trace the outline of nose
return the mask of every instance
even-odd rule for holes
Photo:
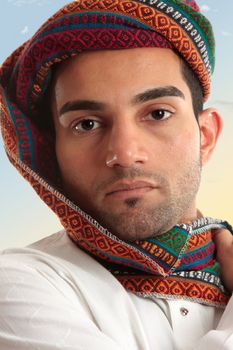
[[[148,161],[148,153],[146,150],[146,143],[145,136],[139,126],[133,125],[129,122],[122,122],[113,126],[109,136],[107,149],[106,164],[109,167],[121,166],[122,167],[132,167],[136,165],[142,165]]]

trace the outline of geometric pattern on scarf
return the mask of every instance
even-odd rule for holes
[[[147,254],[156,261],[162,268],[165,274],[146,275],[141,273],[139,270],[135,271],[129,269],[119,268],[115,265],[108,265],[109,269],[127,290],[145,297],[152,296],[163,298],[184,298],[206,304],[210,304],[218,306],[223,306],[227,303],[229,296],[221,281],[219,264],[215,259],[215,245],[212,239],[212,234],[210,227],[214,228],[216,223],[208,218],[197,221],[199,227],[195,230],[189,230],[194,225],[190,225],[187,232],[187,225],[180,225],[176,226],[169,231],[157,237],[137,242],[133,245],[137,246],[143,253]],[[222,222],[222,225],[229,228],[228,224]]]
[[[225,307],[225,306],[229,300],[230,295],[224,288],[220,279],[213,275],[204,273],[201,271],[196,279],[197,274],[190,273],[192,272],[177,275],[173,275],[165,277],[141,274],[135,275],[129,273],[128,276],[116,274],[115,276],[124,287],[126,289],[140,296],[147,298],[154,296],[163,299],[184,299],[202,304],[215,306],[218,307]],[[213,279],[213,283],[209,282]]]
[[[191,270],[200,270],[207,265],[211,265],[213,262],[213,257],[215,248],[211,236],[211,231],[199,232],[191,235],[187,230],[181,227],[174,227],[173,229],[157,237],[141,241],[136,241],[133,245],[137,246],[144,254],[156,259],[166,275],[171,274],[171,271],[179,271],[180,269]]]
[[[199,78],[202,85],[205,98],[209,92],[209,77],[214,65],[214,40],[211,26],[207,19],[194,7],[189,5],[177,0],[168,0],[164,3],[160,1],[152,0],[135,1],[121,0],[98,0],[86,1],[74,1],[67,5],[45,23],[30,42],[26,46],[19,60],[16,64],[12,78],[13,85],[16,86],[16,100],[22,110],[29,112],[42,92],[44,83],[48,77],[49,68],[58,60],[62,60],[76,53],[97,48],[91,44],[92,40],[91,36],[85,33],[86,39],[72,40],[80,45],[70,45],[69,38],[71,31],[75,34],[77,30],[96,29],[96,25],[101,25],[106,29],[111,28],[111,19],[115,29],[125,25],[127,29],[134,28],[152,30],[165,37],[190,65]],[[103,39],[99,47],[105,50],[108,46]],[[60,43],[61,45],[60,51],[55,47]],[[127,39],[122,47],[127,48]],[[121,16],[120,24],[116,22]],[[59,40],[55,39],[57,35]]]

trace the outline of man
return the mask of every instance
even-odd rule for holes
[[[0,344],[3,349],[136,349],[140,350],[159,349],[232,349],[233,343],[232,258],[233,245],[230,225],[223,221],[204,217],[196,208],[195,198],[199,185],[202,166],[207,163],[214,149],[222,128],[221,118],[214,108],[203,110],[203,101],[209,97],[210,75],[214,62],[214,43],[211,26],[194,1],[117,1],[83,0],[69,3],[42,26],[34,37],[13,53],[2,66],[1,74],[2,133],[9,159],[49,206],[57,213],[65,230],[23,249],[8,250],[2,253],[0,277]],[[219,263],[223,269],[220,275]]]

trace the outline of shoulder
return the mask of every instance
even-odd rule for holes
[[[63,231],[33,244],[26,248],[6,250],[0,253],[0,302],[1,306],[0,321],[0,349],[3,341],[6,349],[13,349],[16,342],[22,345],[22,349],[42,348],[50,350],[60,347],[68,350],[77,348],[75,344],[79,344],[82,349],[90,349],[96,344],[95,349],[123,349],[117,346],[118,341],[122,346],[125,342],[121,334],[126,333],[125,338],[130,339],[131,345],[135,344],[134,335],[130,333],[132,328],[131,321],[135,323],[135,310],[127,293],[115,278],[103,267],[91,257],[76,246]],[[130,316],[126,320],[122,312],[126,306]],[[112,341],[118,328],[120,328],[117,342]],[[117,296],[112,304],[113,295]],[[134,346],[129,346],[129,349],[134,349]]]
[[[41,268],[48,266],[63,265],[61,266],[72,265],[76,266],[77,262],[82,263],[82,260],[89,259],[92,259],[71,241],[65,231],[63,230],[42,239],[26,247],[20,248],[16,248],[6,249],[0,252],[0,257],[1,265],[8,266],[18,265],[25,266],[29,266],[34,269]]]
[[[31,289],[31,296],[37,286],[40,290],[43,284],[44,293],[57,293],[67,295],[73,300],[77,299],[77,294],[81,300],[85,296],[99,293],[103,295],[107,294],[111,295],[117,288],[120,294],[125,294],[126,292],[112,274],[107,270],[93,258],[83,251],[72,241],[69,238],[65,231],[61,231],[34,243],[27,247],[4,250],[0,254],[0,284],[9,289],[18,282],[17,288],[23,288],[26,286],[20,285],[20,281],[27,282]]]
[[[23,248],[6,249],[0,253],[0,283],[1,287],[0,292],[0,298],[5,296],[11,294],[13,290],[18,292],[15,296],[16,300],[20,294],[25,296],[29,300],[32,298],[45,301],[45,299],[52,295],[54,296],[65,293],[67,294],[67,300],[75,297],[75,292],[66,281],[71,278],[72,274],[76,273],[74,264],[65,258],[66,254],[66,251],[72,243],[68,239],[65,245],[64,243],[67,238],[65,232],[59,232],[27,247]],[[62,250],[62,245],[64,245]],[[72,261],[72,256],[70,260]]]

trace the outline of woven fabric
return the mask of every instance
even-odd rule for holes
[[[133,245],[148,257],[155,261],[158,265],[157,272],[144,274],[138,269],[121,269],[115,264],[107,264],[106,267],[115,275],[125,288],[135,293],[143,296],[152,295],[163,298],[185,298],[188,300],[194,300],[206,304],[220,305],[224,306],[228,300],[229,296],[221,282],[219,265],[215,258],[215,248],[210,227],[217,227],[223,225],[229,226],[225,223],[218,223],[208,219],[203,219],[196,222],[196,229],[194,228],[195,224],[187,226],[185,225],[179,225],[167,232],[157,237],[135,242]]]
[[[96,258],[110,270],[128,290],[145,295],[155,294],[159,297],[173,298],[184,297],[200,302],[221,306],[227,302],[228,297],[219,277],[218,265],[214,258],[214,246],[211,240],[211,229],[228,226],[224,222],[208,220],[197,224],[176,226],[172,231],[165,234],[159,238],[130,244],[122,241],[99,225],[95,220],[84,213],[64,196],[60,190],[60,182],[54,147],[54,138],[38,126],[44,112],[42,108],[44,96],[51,80],[53,66],[83,51],[107,49],[120,49],[142,47],[161,47],[176,50],[189,64],[200,80],[205,98],[208,97],[210,86],[210,75],[214,65],[214,40],[211,26],[206,18],[201,14],[195,1],[168,0],[164,1],[154,0],[128,1],[124,0],[82,0],[74,1],[63,8],[48,20],[29,41],[16,50],[4,63],[0,69],[1,129],[7,154],[11,162],[31,185],[45,203],[56,213],[71,239],[81,248]]]
[[[188,62],[199,78],[203,87],[204,97],[208,97],[210,86],[210,74],[214,64],[214,40],[211,25],[207,20],[198,10],[193,1],[185,3],[179,0],[171,0],[164,2],[152,0],[133,1],[123,0],[94,0],[90,1],[74,1],[59,11],[47,21],[25,47],[15,52],[3,66],[1,74],[3,82],[9,73],[8,69],[14,62],[16,66],[11,77],[12,84],[16,90],[15,99],[24,112],[35,111],[36,103],[43,93],[48,82],[50,68],[54,63],[85,50],[105,49],[107,48],[114,49],[134,47],[145,47],[144,40],[133,38],[136,43],[133,47],[130,35],[122,35],[119,43],[118,38],[110,34],[109,30],[113,27],[121,30],[135,28],[155,31],[168,40],[171,44],[184,58]],[[106,28],[105,35],[98,34],[98,31],[90,33],[89,29]],[[118,41],[114,46],[113,41]],[[99,43],[94,44],[95,40]]]

